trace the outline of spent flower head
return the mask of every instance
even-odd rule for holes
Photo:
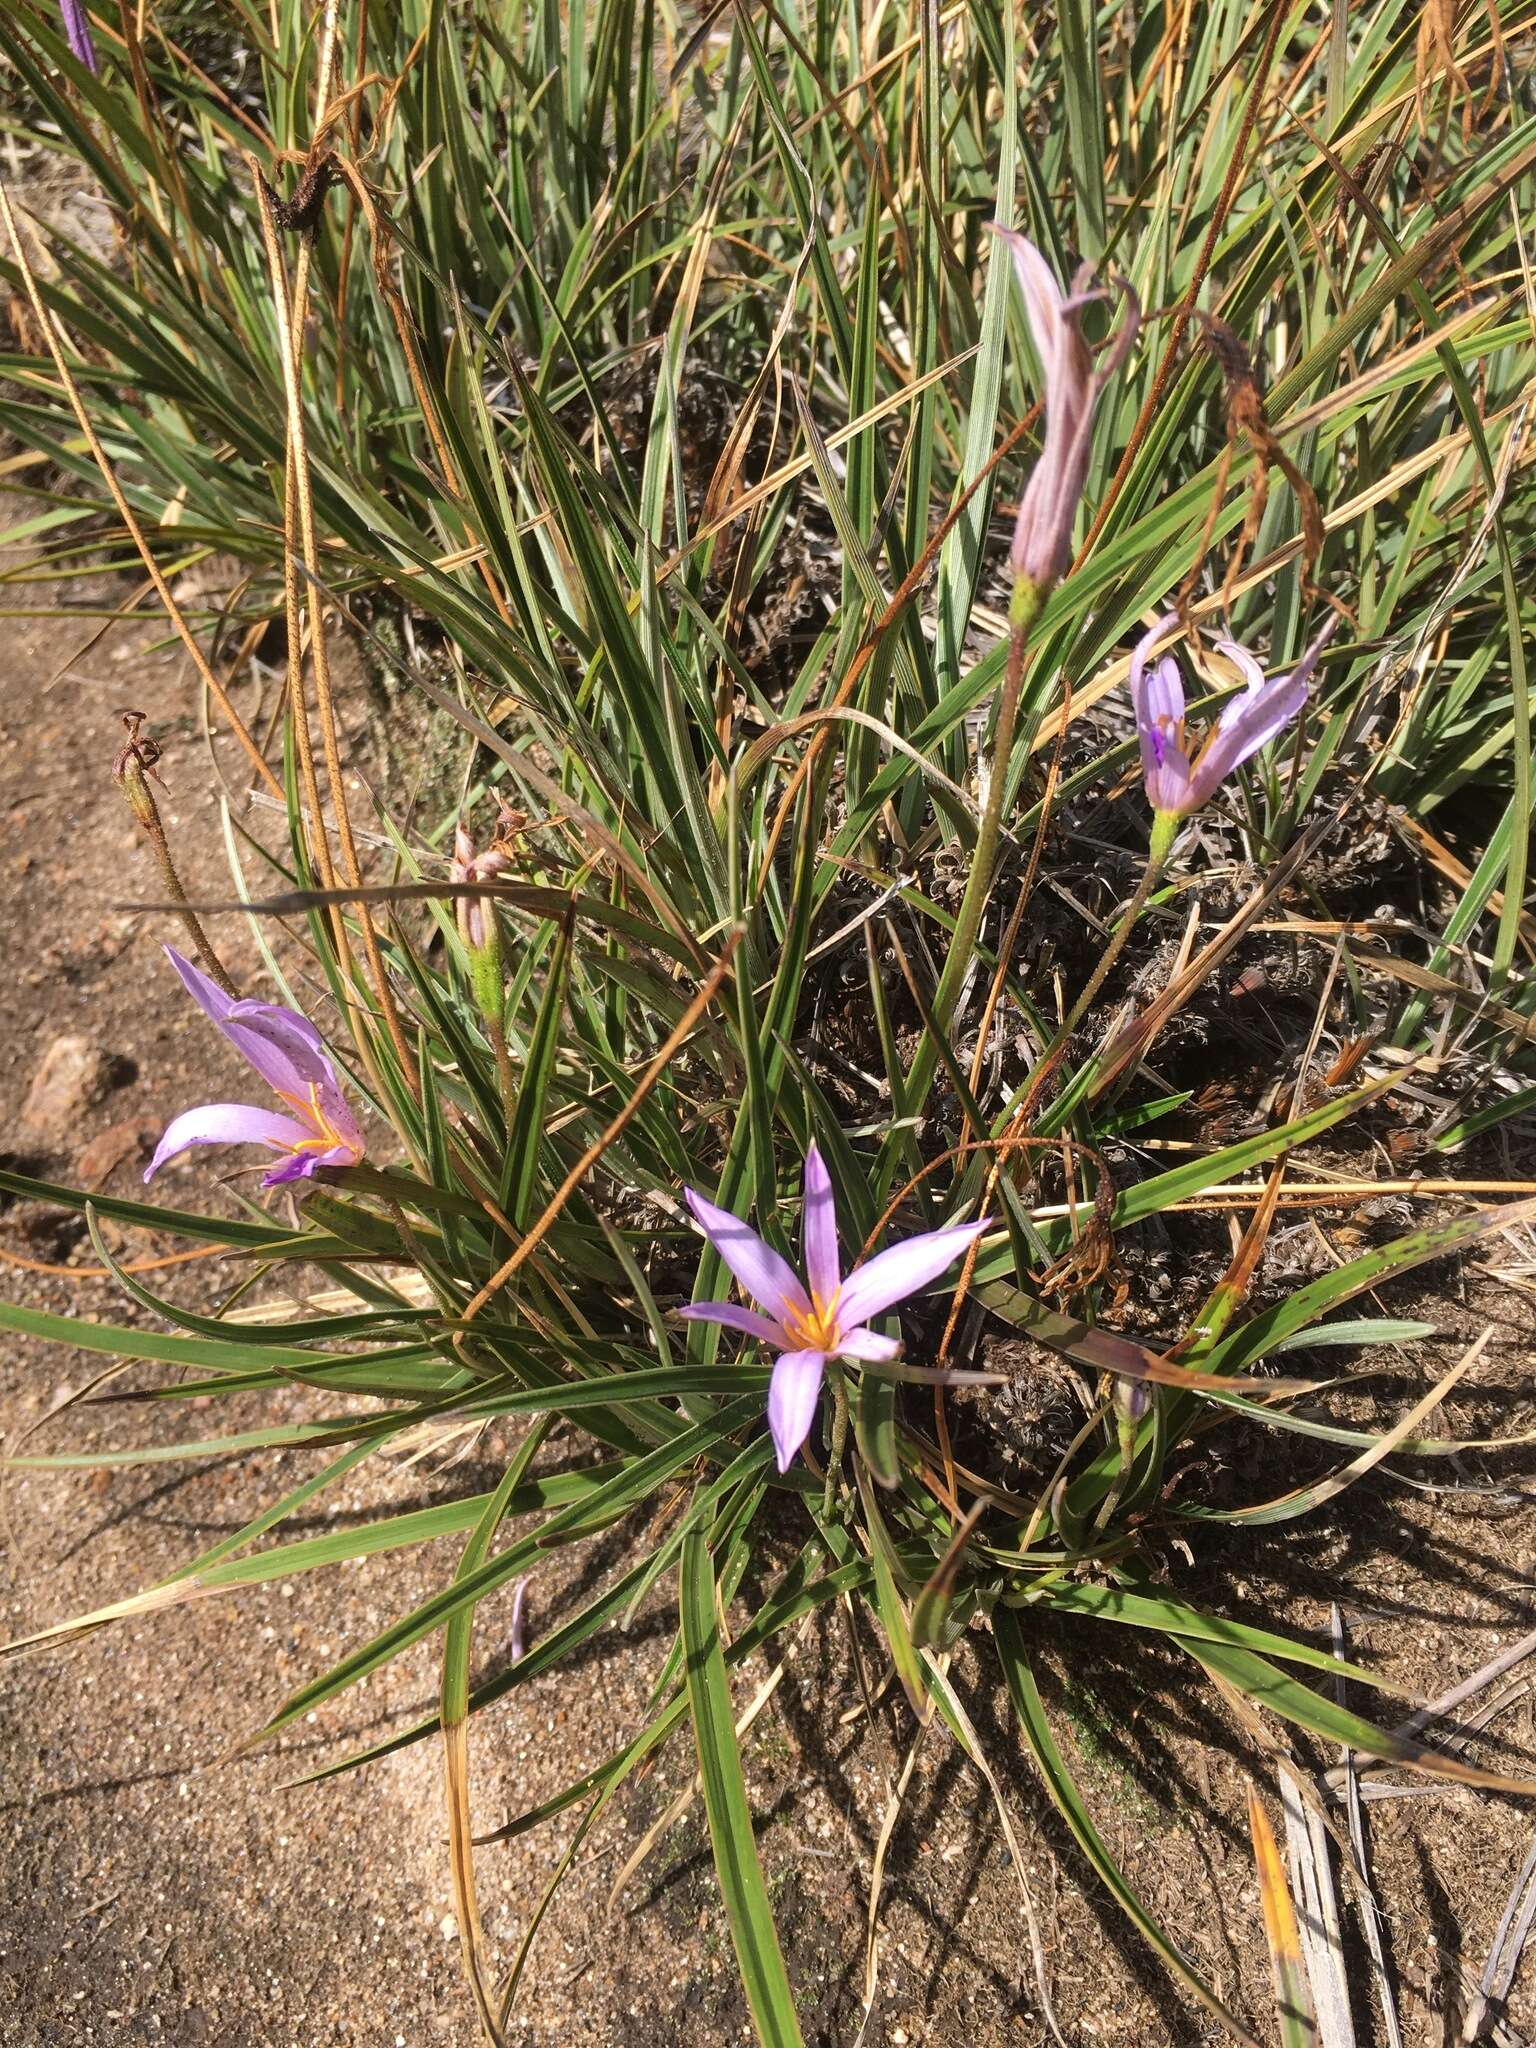
[[[757,1309],[726,1302],[701,1302],[682,1309],[683,1317],[716,1322],[777,1350],[766,1411],[780,1472],[786,1471],[811,1429],[827,1363],[838,1358],[866,1364],[887,1363],[901,1356],[902,1342],[865,1327],[869,1321],[937,1279],[988,1226],[984,1220],[917,1235],[887,1249],[843,1277],[830,1175],[814,1142],[805,1157],[802,1228],[804,1280],[745,1223],[687,1187],[685,1196],[700,1229]]]
[[[265,1144],[283,1155],[263,1176],[263,1185],[272,1186],[312,1176],[319,1166],[354,1165],[364,1156],[364,1140],[317,1029],[301,1014],[277,1004],[232,998],[169,945],[166,952],[195,1002],[282,1102],[286,1111],[231,1103],[207,1103],[182,1113],[166,1128],[144,1175],[146,1183],[169,1160],[196,1144]]]
[[[1063,292],[1042,253],[1025,234],[993,224],[993,231],[1008,247],[1023,296],[1026,316],[1044,377],[1045,432],[1040,455],[1021,500],[1010,552],[1013,573],[1044,591],[1055,585],[1071,564],[1073,522],[1087,472],[1096,398],[1132,346],[1140,324],[1140,304],[1128,280],[1115,279],[1126,301],[1126,317],[1101,369],[1095,370],[1079,324],[1082,310],[1110,294],[1103,288],[1090,288],[1091,269],[1083,265],[1076,274],[1070,294]]]

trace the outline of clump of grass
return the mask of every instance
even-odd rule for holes
[[[501,2039],[534,1932],[497,1983],[476,1914],[467,1776],[473,1718],[670,1585],[677,1631],[645,1725],[502,1839],[580,1806],[572,1857],[640,1763],[689,1726],[721,1891],[759,2038],[799,2040],[737,1751],[731,1676],[806,1615],[848,1596],[869,1610],[915,1716],[940,1719],[1010,1809],[955,1682],[955,1646],[977,1619],[1039,1777],[1100,1879],[1195,1997],[1244,2031],[1128,1884],[1063,1759],[1039,1691],[1030,1609],[1075,1629],[1149,1631],[1218,1687],[1320,1737],[1471,1783],[1497,1782],[1337,1706],[1327,1681],[1370,1676],[1304,1640],[1204,1613],[1148,1568],[1154,1536],[1307,1514],[1381,1464],[1458,1448],[1424,1433],[1469,1357],[1389,1430],[1355,1427],[1265,1367],[1304,1346],[1346,1341],[1362,1375],[1400,1324],[1337,1317],[1363,1293],[1531,1213],[1436,1165],[1530,1105],[1529,735],[1526,415],[1533,318],[1523,242],[1536,155],[1517,10],[1466,13],[1451,63],[1419,45],[1418,10],[1139,9],[1102,24],[1090,8],[722,14],[695,28],[660,7],[231,6],[207,49],[153,7],[93,19],[99,76],[74,61],[52,8],[30,0],[0,18],[17,145],[105,196],[116,242],[93,252],[9,212],[13,331],[0,424],[50,469],[13,472],[36,555],[7,581],[64,584],[86,564],[149,575],[290,833],[279,852],[231,819],[237,895],[302,941],[334,1007],[320,1022],[368,1119],[368,1162],[293,1183],[292,1208],[227,1220],[0,1177],[0,1187],[88,1212],[101,1259],[156,1324],[122,1329],[0,1307],[0,1324],[168,1367],[163,1400],[312,1387],[314,1418],[144,1452],[159,1458],[302,1444],[317,1461],[300,1485],[154,1590],[48,1635],[449,1535],[464,1545],[452,1580],[276,1706],[258,1733],[273,1739],[424,1636],[444,1643],[439,1710],[331,1770],[441,1738],[466,1966],[485,2034]],[[801,1159],[816,1144],[853,1244],[987,1211],[996,1221],[958,1282],[906,1320],[909,1373],[853,1369],[844,1476],[818,1435],[781,1475],[762,1427],[763,1356],[672,1310],[726,1292],[721,1255],[686,1227],[685,1185],[787,1246]],[[1009,651],[1004,530],[1036,448],[1036,361],[991,221],[1025,226],[1063,280],[1076,257],[1129,279],[1148,314],[1138,348],[1098,398],[1072,564]],[[1190,649],[1225,628],[1283,669],[1329,610],[1340,621],[1303,716],[1150,869],[1124,684],[1132,640],[1171,601]],[[1251,1067],[1236,1136],[1192,1120],[1197,1088],[1162,1068],[1264,928],[1325,962],[1309,1019],[1285,1039],[1267,1121]],[[353,818],[328,655],[349,634],[457,735],[446,816]],[[1360,1175],[1350,1195],[1440,1196],[1438,1211],[1289,1291],[1254,1294],[1277,1218],[1322,1152],[1362,1125],[1431,1172]],[[498,1485],[360,1527],[293,1539],[282,1524],[359,1462],[398,1445],[492,1433],[507,1457]],[[682,1488],[666,1529],[494,1679],[470,1682],[479,1603]],[[199,1315],[152,1291],[106,1244],[102,1219],[200,1242],[264,1274],[318,1265],[332,1294]],[[287,713],[279,753],[246,728],[206,649],[214,617],[174,598],[178,569],[235,560],[222,628],[287,621]],[[1031,1341],[1069,1392],[1073,1427],[1022,1480],[988,1434],[989,1385],[955,1392],[1004,1331]],[[1181,1489],[1206,1447],[1239,1429],[1336,1445],[1336,1473],[1232,1508]],[[1385,920],[1328,866],[1369,828],[1411,857],[1425,907]],[[1136,1297],[1136,1246],[1156,1224],[1191,1268],[1187,1310]],[[1196,1251],[1188,1211],[1244,1217],[1220,1259]],[[499,865],[446,857],[461,821]],[[1128,948],[1085,1002],[1117,924]]]

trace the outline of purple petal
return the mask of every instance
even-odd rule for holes
[[[1173,656],[1165,654],[1156,657],[1145,676],[1143,687],[1143,704],[1147,723],[1154,728],[1177,727],[1185,717],[1185,698],[1179,666]]]
[[[1147,747],[1143,751],[1144,784],[1148,801],[1153,810],[1180,815],[1196,807],[1196,800],[1191,794],[1192,773],[1189,759],[1183,750],[1158,734],[1149,739],[1149,746],[1156,759],[1149,762]]]
[[[1246,694],[1250,696],[1265,688],[1265,677],[1263,667],[1251,652],[1232,640],[1218,639],[1215,643],[1217,650],[1227,656],[1243,675]],[[1240,696],[1229,701],[1222,714],[1220,723],[1227,724],[1234,714],[1240,711],[1245,700]]]
[[[691,1188],[684,1188],[685,1198],[703,1233],[743,1289],[774,1317],[789,1311],[806,1313],[811,1308],[805,1289],[788,1264],[740,1219],[717,1207]]]
[[[336,1142],[335,1149],[320,1156],[318,1164],[351,1164],[362,1158],[366,1144],[317,1029],[299,1013],[277,1005],[243,1001],[234,1006],[222,1027],[231,1044],[281,1098],[311,1121],[311,1136],[330,1135]]]
[[[219,1103],[199,1106],[182,1113],[167,1127],[143,1176],[146,1184],[166,1162],[194,1145],[261,1143],[285,1152],[314,1135],[306,1126],[278,1111],[237,1104]]]
[[[321,1091],[321,1108],[332,1133],[339,1142],[333,1149],[322,1156],[321,1164],[355,1165],[363,1158],[366,1148],[364,1136],[348,1104],[338,1089],[332,1097]]]
[[[324,1164],[350,1163],[350,1159],[336,1160],[330,1155],[319,1155],[312,1151],[291,1153],[268,1170],[263,1176],[262,1186],[269,1188],[313,1177],[318,1167]]]
[[[831,1303],[841,1283],[838,1237],[831,1179],[814,1141],[807,1152],[804,1171],[803,1252],[807,1284],[813,1297],[825,1307]]]
[[[300,1014],[277,1005],[244,1000],[235,1004],[221,1026],[232,1045],[270,1087],[281,1094],[307,1102],[312,1088],[340,1093],[335,1070],[316,1028]]]
[[[1202,806],[1223,780],[1295,718],[1305,703],[1309,685],[1305,674],[1282,676],[1238,700],[1238,714],[1228,722],[1224,719],[1210,739],[1194,767],[1187,807]]]
[[[990,1218],[919,1235],[891,1247],[855,1270],[844,1285],[838,1304],[839,1325],[855,1327],[920,1290],[945,1271],[962,1252],[990,1226]]]
[[[68,43],[73,55],[94,74],[99,70],[84,0],[59,0],[59,8]]]
[[[225,1020],[235,1005],[235,999],[229,996],[214,982],[173,947],[166,945],[164,951],[193,999],[211,1020],[222,1028]]]
[[[904,1347],[900,1339],[887,1337],[867,1328],[855,1328],[839,1332],[837,1355],[865,1363],[886,1363],[901,1357]]]
[[[1153,810],[1179,812],[1188,808],[1190,764],[1176,737],[1185,715],[1185,698],[1179,666],[1171,655],[1153,656],[1153,648],[1178,622],[1176,613],[1164,613],[1137,642],[1130,659],[1130,686],[1147,796]]]
[[[775,1321],[753,1310],[727,1302],[704,1302],[685,1306],[677,1312],[682,1319],[715,1323],[777,1348],[783,1348],[792,1341]]]
[[[1153,650],[1179,622],[1177,614],[1171,611],[1163,614],[1138,640],[1131,654],[1129,679],[1133,710],[1138,730],[1143,732],[1163,720],[1178,723],[1185,716],[1185,699],[1177,663],[1167,654],[1153,660]]]
[[[1021,232],[992,223],[992,232],[1007,246],[1024,300],[1029,327],[1044,368],[1049,372],[1063,323],[1064,296],[1051,268],[1035,244]]]
[[[827,1355],[819,1350],[786,1351],[774,1365],[767,1405],[768,1424],[776,1451],[778,1470],[785,1473],[808,1435],[814,1421]]]
[[[1051,584],[1067,572],[1072,558],[1072,532],[1077,504],[1082,493],[1091,443],[1092,415],[1086,353],[1048,385],[1046,431],[1039,459],[1023,494],[1010,551],[1010,562],[1015,571],[1038,584]]]

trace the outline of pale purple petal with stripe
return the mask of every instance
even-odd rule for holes
[[[804,1287],[787,1263],[744,1222],[710,1202],[692,1188],[684,1188],[686,1200],[703,1233],[743,1289],[772,1315],[779,1316],[787,1309],[804,1313],[811,1306]]]
[[[854,1328],[839,1331],[837,1350],[838,1356],[865,1363],[888,1363],[900,1357],[904,1348],[901,1340],[885,1336],[867,1328]]]
[[[166,1162],[192,1146],[259,1143],[285,1150],[313,1136],[306,1126],[276,1110],[230,1103],[205,1104],[182,1113],[167,1127],[143,1176],[146,1184]]]
[[[360,1162],[366,1150],[366,1140],[348,1102],[334,1081],[329,1089],[323,1088],[320,1092],[321,1108],[332,1131],[340,1142],[336,1150],[340,1156],[333,1158],[328,1154],[324,1163],[353,1164]]]
[[[1144,677],[1143,694],[1144,717],[1150,725],[1175,728],[1183,722],[1185,715],[1185,697],[1178,663],[1171,654],[1161,654],[1151,662]]]
[[[1226,655],[1243,676],[1245,695],[1232,698],[1223,709],[1220,722],[1224,725],[1241,710],[1246,699],[1265,687],[1265,675],[1261,664],[1251,652],[1232,640],[1219,639],[1214,643],[1217,650]]]
[[[210,1019],[222,1028],[224,1021],[236,1004],[236,999],[229,996],[203,972],[171,946],[165,945],[164,950],[191,997]]]
[[[364,1139],[318,1030],[301,1014],[276,1005],[243,1001],[235,1006],[222,1027],[229,1041],[277,1093],[313,1111],[315,1104],[340,1143],[342,1153],[351,1152],[352,1161],[343,1156],[323,1163],[353,1163],[364,1154]]]
[[[767,1405],[768,1422],[781,1474],[787,1470],[813,1426],[827,1355],[818,1349],[784,1352],[774,1365]]]
[[[1064,295],[1050,266],[1034,243],[1024,233],[993,224],[993,231],[1007,246],[1024,301],[1027,322],[1048,383],[1057,363],[1063,326]]]
[[[1298,716],[1306,701],[1313,669],[1339,623],[1334,615],[1308,646],[1292,671],[1265,681],[1257,658],[1237,643],[1225,639],[1216,643],[1242,672],[1245,689],[1228,702],[1212,735],[1194,763],[1188,794],[1182,808],[1190,811],[1207,801],[1222,781]]]
[[[235,1000],[226,995],[209,977],[169,945],[165,950],[189,993],[251,1067],[278,1093],[308,1102],[312,1086],[319,1090],[322,1104],[340,1129],[344,1117],[349,1136],[356,1134],[361,1151],[361,1136],[345,1102],[334,1065],[325,1051],[321,1034],[307,1018],[284,1006],[251,999]]]
[[[1195,805],[1190,793],[1192,774],[1190,762],[1183,750],[1155,728],[1143,740],[1144,784],[1148,801],[1154,811],[1181,815]]]
[[[1178,738],[1185,712],[1185,698],[1178,664],[1170,654],[1154,655],[1152,649],[1178,623],[1176,613],[1164,613],[1137,642],[1130,661],[1130,690],[1148,801],[1156,811],[1180,812],[1185,809],[1191,768]]]
[[[841,1283],[838,1237],[831,1179],[818,1148],[813,1141],[806,1156],[804,1172],[803,1249],[806,1277],[810,1291],[824,1307],[830,1304]]]
[[[1289,676],[1276,679],[1259,691],[1238,700],[1239,715],[1219,725],[1194,766],[1188,800],[1189,809],[1203,805],[1227,776],[1293,721],[1305,703],[1308,689],[1306,677]]]
[[[845,1326],[857,1326],[920,1290],[940,1276],[989,1225],[989,1218],[975,1222],[919,1235],[889,1248],[856,1270],[848,1277],[839,1300],[839,1323]]]
[[[311,1088],[336,1089],[336,1073],[317,1030],[307,1019],[280,1006],[245,1000],[235,1005],[221,1027],[232,1045],[274,1091],[308,1101]]]
[[[760,1342],[782,1349],[792,1342],[776,1321],[754,1310],[728,1302],[703,1302],[686,1306],[677,1311],[682,1319],[715,1323],[746,1335]]]
[[[73,55],[95,75],[98,71],[98,62],[90,29],[88,16],[83,0],[59,0],[59,8],[68,43]]]
[[[1073,520],[1086,478],[1096,396],[1133,343],[1140,324],[1140,310],[1133,291],[1123,278],[1114,281],[1126,298],[1126,315],[1102,370],[1096,374],[1080,325],[1081,312],[1093,301],[1109,295],[1103,287],[1086,289],[1092,270],[1080,268],[1070,294],[1064,294],[1049,264],[1026,235],[993,223],[993,231],[1007,245],[1024,300],[1026,318],[1041,365],[1045,422],[1040,454],[1022,495],[1010,550],[1010,562],[1016,574],[1044,588],[1058,580],[1071,565]]]
[[[1134,716],[1139,729],[1165,719],[1177,724],[1185,715],[1185,697],[1177,664],[1167,652],[1154,657],[1154,650],[1179,623],[1177,614],[1170,611],[1161,615],[1137,641],[1131,655],[1129,681]]]

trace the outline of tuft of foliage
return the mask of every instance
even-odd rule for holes
[[[501,2039],[534,1932],[499,1985],[477,1932],[467,1784],[473,1718],[670,1585],[677,1631],[645,1725],[505,1839],[580,1806],[575,1849],[641,1762],[691,1727],[718,1876],[760,2040],[801,2039],[746,1805],[731,1678],[811,1611],[851,1598],[871,1614],[915,1715],[939,1717],[1008,1807],[958,1688],[954,1651],[969,1626],[1007,1688],[1024,1746],[1093,1870],[1195,1998],[1249,2037],[1127,1883],[1065,1763],[1040,1694],[1032,1609],[1073,1630],[1151,1631],[1216,1685],[1331,1743],[1489,1783],[1335,1705],[1328,1650],[1198,1609],[1151,1568],[1150,1541],[1194,1523],[1275,1523],[1313,1511],[1381,1463],[1458,1448],[1423,1432],[1460,1366],[1389,1430],[1358,1427],[1265,1369],[1279,1355],[1343,1343],[1361,1376],[1400,1324],[1339,1320],[1344,1304],[1531,1211],[1468,1198],[1292,1289],[1251,1298],[1281,1204],[1354,1129],[1408,1133],[1431,1163],[1532,1102],[1530,636],[1532,295],[1521,231],[1536,198],[1527,5],[1462,8],[1452,62],[1420,43],[1418,6],[892,7],[678,12],[632,0],[380,0],[111,11],[93,19],[100,77],[73,61],[51,4],[20,0],[0,17],[16,142],[104,197],[111,245],[90,247],[11,201],[2,427],[48,465],[9,471],[36,555],[8,581],[63,584],[86,566],[151,574],[220,709],[289,815],[283,851],[230,823],[238,895],[300,936],[336,1003],[326,1027],[372,1116],[369,1164],[320,1176],[285,1215],[199,1216],[0,1175],[0,1188],[90,1213],[99,1254],[155,1326],[114,1329],[0,1305],[0,1326],[166,1367],[165,1402],[311,1386],[314,1419],[143,1450],[157,1459],[302,1444],[318,1461],[302,1483],[160,1587],[57,1632],[452,1535],[464,1544],[453,1579],[274,1708],[272,1738],[421,1638],[443,1639],[440,1711],[345,1763],[441,1737],[469,1976],[487,2037]],[[679,1205],[688,1184],[780,1240],[809,1143],[826,1155],[847,1240],[989,1212],[997,1224],[952,1296],[908,1320],[910,1374],[853,1370],[849,1469],[813,1454],[780,1477],[761,1425],[766,1363],[673,1309],[728,1285]],[[1075,1029],[1059,1026],[1135,885],[1146,829],[1120,690],[1130,638],[1175,596],[1187,619],[1293,660],[1326,605],[1342,616],[1298,737],[1248,769],[1160,875],[1142,914],[1154,938]],[[1078,258],[1129,279],[1148,313],[1139,348],[1099,402],[1075,564],[1035,624],[1011,749],[988,739],[1006,658],[1005,519],[1030,463],[1039,372],[991,221],[1024,226],[1066,279]],[[1217,999],[1238,944],[1278,918],[1328,969],[1268,1114],[1214,1134],[1162,1057]],[[343,635],[448,724],[463,805],[423,823],[349,815],[327,651]],[[650,1513],[683,1489],[664,1534],[495,1679],[470,1683],[475,1611],[550,1554]],[[512,1447],[494,1491],[307,1538],[282,1525],[360,1461],[422,1433]],[[1008,1335],[1045,1360],[1073,1406],[1066,1438],[1026,1486],[989,1437],[991,1392],[962,1382]],[[222,1314],[197,1314],[150,1290],[106,1244],[99,1217],[216,1246],[249,1268]],[[1334,1474],[1232,1507],[1181,1485],[1209,1444],[1266,1433],[1336,1445]],[[287,618],[289,711],[280,757],[243,727],[216,670],[217,636]],[[1137,1297],[1136,1244],[1231,1202],[1250,1219],[1186,1312]],[[505,867],[481,887],[501,948],[493,982],[467,947],[444,852],[461,811],[484,840],[499,806]],[[1443,884],[1416,919],[1376,921],[1369,868],[1334,891],[1327,863],[1375,832]],[[985,787],[1003,788],[1006,831],[954,1002],[939,1000]],[[244,1302],[251,1276],[322,1267],[329,1305]],[[177,572],[234,559],[219,606],[174,597]]]

